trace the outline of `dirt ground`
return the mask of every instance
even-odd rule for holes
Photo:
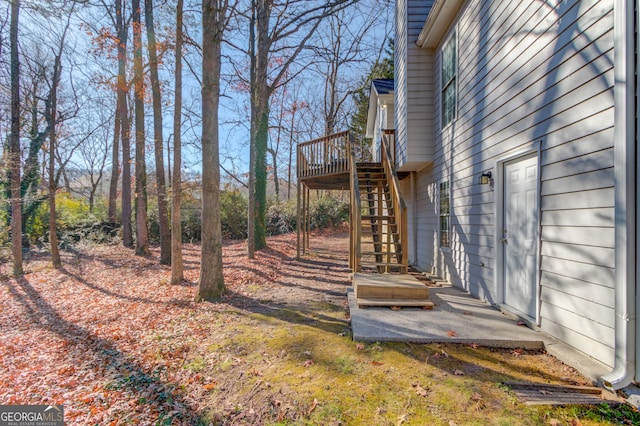
[[[66,424],[495,424],[608,424],[612,415],[578,407],[525,407],[503,383],[515,380],[583,385],[590,383],[576,371],[543,352],[507,351],[459,345],[416,345],[397,343],[364,344],[351,341],[345,290],[349,284],[347,261],[348,234],[342,229],[311,236],[311,250],[300,262],[295,259],[295,234],[269,238],[269,247],[249,262],[244,242],[224,243],[224,272],[228,293],[216,303],[193,303],[199,268],[199,245],[185,245],[185,282],[178,286],[169,286],[170,268],[158,265],[157,249],[150,258],[135,257],[131,250],[118,246],[89,246],[63,251],[63,269],[52,270],[46,253],[29,253],[23,278],[10,278],[10,264],[0,266],[0,404],[64,404]]]

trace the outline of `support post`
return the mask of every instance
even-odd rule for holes
[[[296,252],[297,250],[296,258],[299,262],[301,255],[301,200],[301,196],[300,192],[301,188],[301,184],[299,180],[296,184],[297,204],[297,213],[296,230],[297,234],[296,241]]]

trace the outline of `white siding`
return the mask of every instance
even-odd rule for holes
[[[445,129],[440,129],[439,49],[428,63],[431,67],[432,101],[428,103],[436,138],[433,169],[418,175],[418,244],[417,265],[424,269],[436,268],[436,272],[475,295],[495,303],[502,303],[496,269],[499,264],[495,245],[497,230],[497,187],[479,184],[480,175],[489,169],[496,178],[499,162],[520,151],[539,150],[541,193],[540,325],[543,330],[609,365],[613,363],[614,312],[613,279],[614,226],[613,209],[613,0],[570,0],[556,3],[535,2],[468,0],[454,23],[458,39],[458,92],[457,119]],[[439,250],[437,234],[437,184],[444,179],[449,179],[452,187],[452,238],[450,251]],[[402,98],[396,98],[398,112],[404,108],[404,100],[411,104],[405,80]],[[414,122],[410,120],[398,134],[411,145],[411,134],[406,136]],[[409,120],[414,112],[426,107],[427,101],[408,111]],[[396,64],[396,74],[408,72]],[[415,63],[410,61],[405,66],[412,70]],[[398,51],[403,43],[398,34]],[[420,126],[415,134],[426,131]]]
[[[433,4],[433,0],[426,1],[410,0],[398,0],[396,4],[396,28],[397,32],[395,44],[396,65],[395,72],[395,102],[397,106],[396,117],[396,123],[398,146],[398,161],[400,170],[417,170],[433,160],[434,144],[434,119],[432,115],[434,98],[433,87],[434,78],[433,53],[419,48],[415,43],[426,18]]]

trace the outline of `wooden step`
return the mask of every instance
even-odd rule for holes
[[[429,290],[427,286],[416,278],[409,274],[400,274],[396,275],[384,274],[372,274],[356,273],[353,278],[355,297],[361,299],[385,301],[398,300],[427,300],[429,297]],[[404,266],[395,264],[390,266]],[[377,266],[388,266],[386,265],[375,265]]]
[[[387,220],[395,219],[395,215],[363,215],[361,216],[362,220],[368,220],[372,219],[379,220]]]
[[[361,255],[364,256],[370,255],[383,256],[388,256],[388,255],[393,257],[394,256],[400,255],[403,253],[401,252],[381,252],[376,251],[372,252],[361,252]],[[384,244],[382,243],[377,243],[380,244]]]

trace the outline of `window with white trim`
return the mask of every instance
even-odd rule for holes
[[[442,124],[442,128],[446,127],[456,116],[457,90],[457,57],[456,32],[453,32],[443,46],[442,50],[441,67],[441,74]]]
[[[446,248],[450,247],[450,195],[449,180],[440,183],[439,188],[439,212],[440,248]]]

